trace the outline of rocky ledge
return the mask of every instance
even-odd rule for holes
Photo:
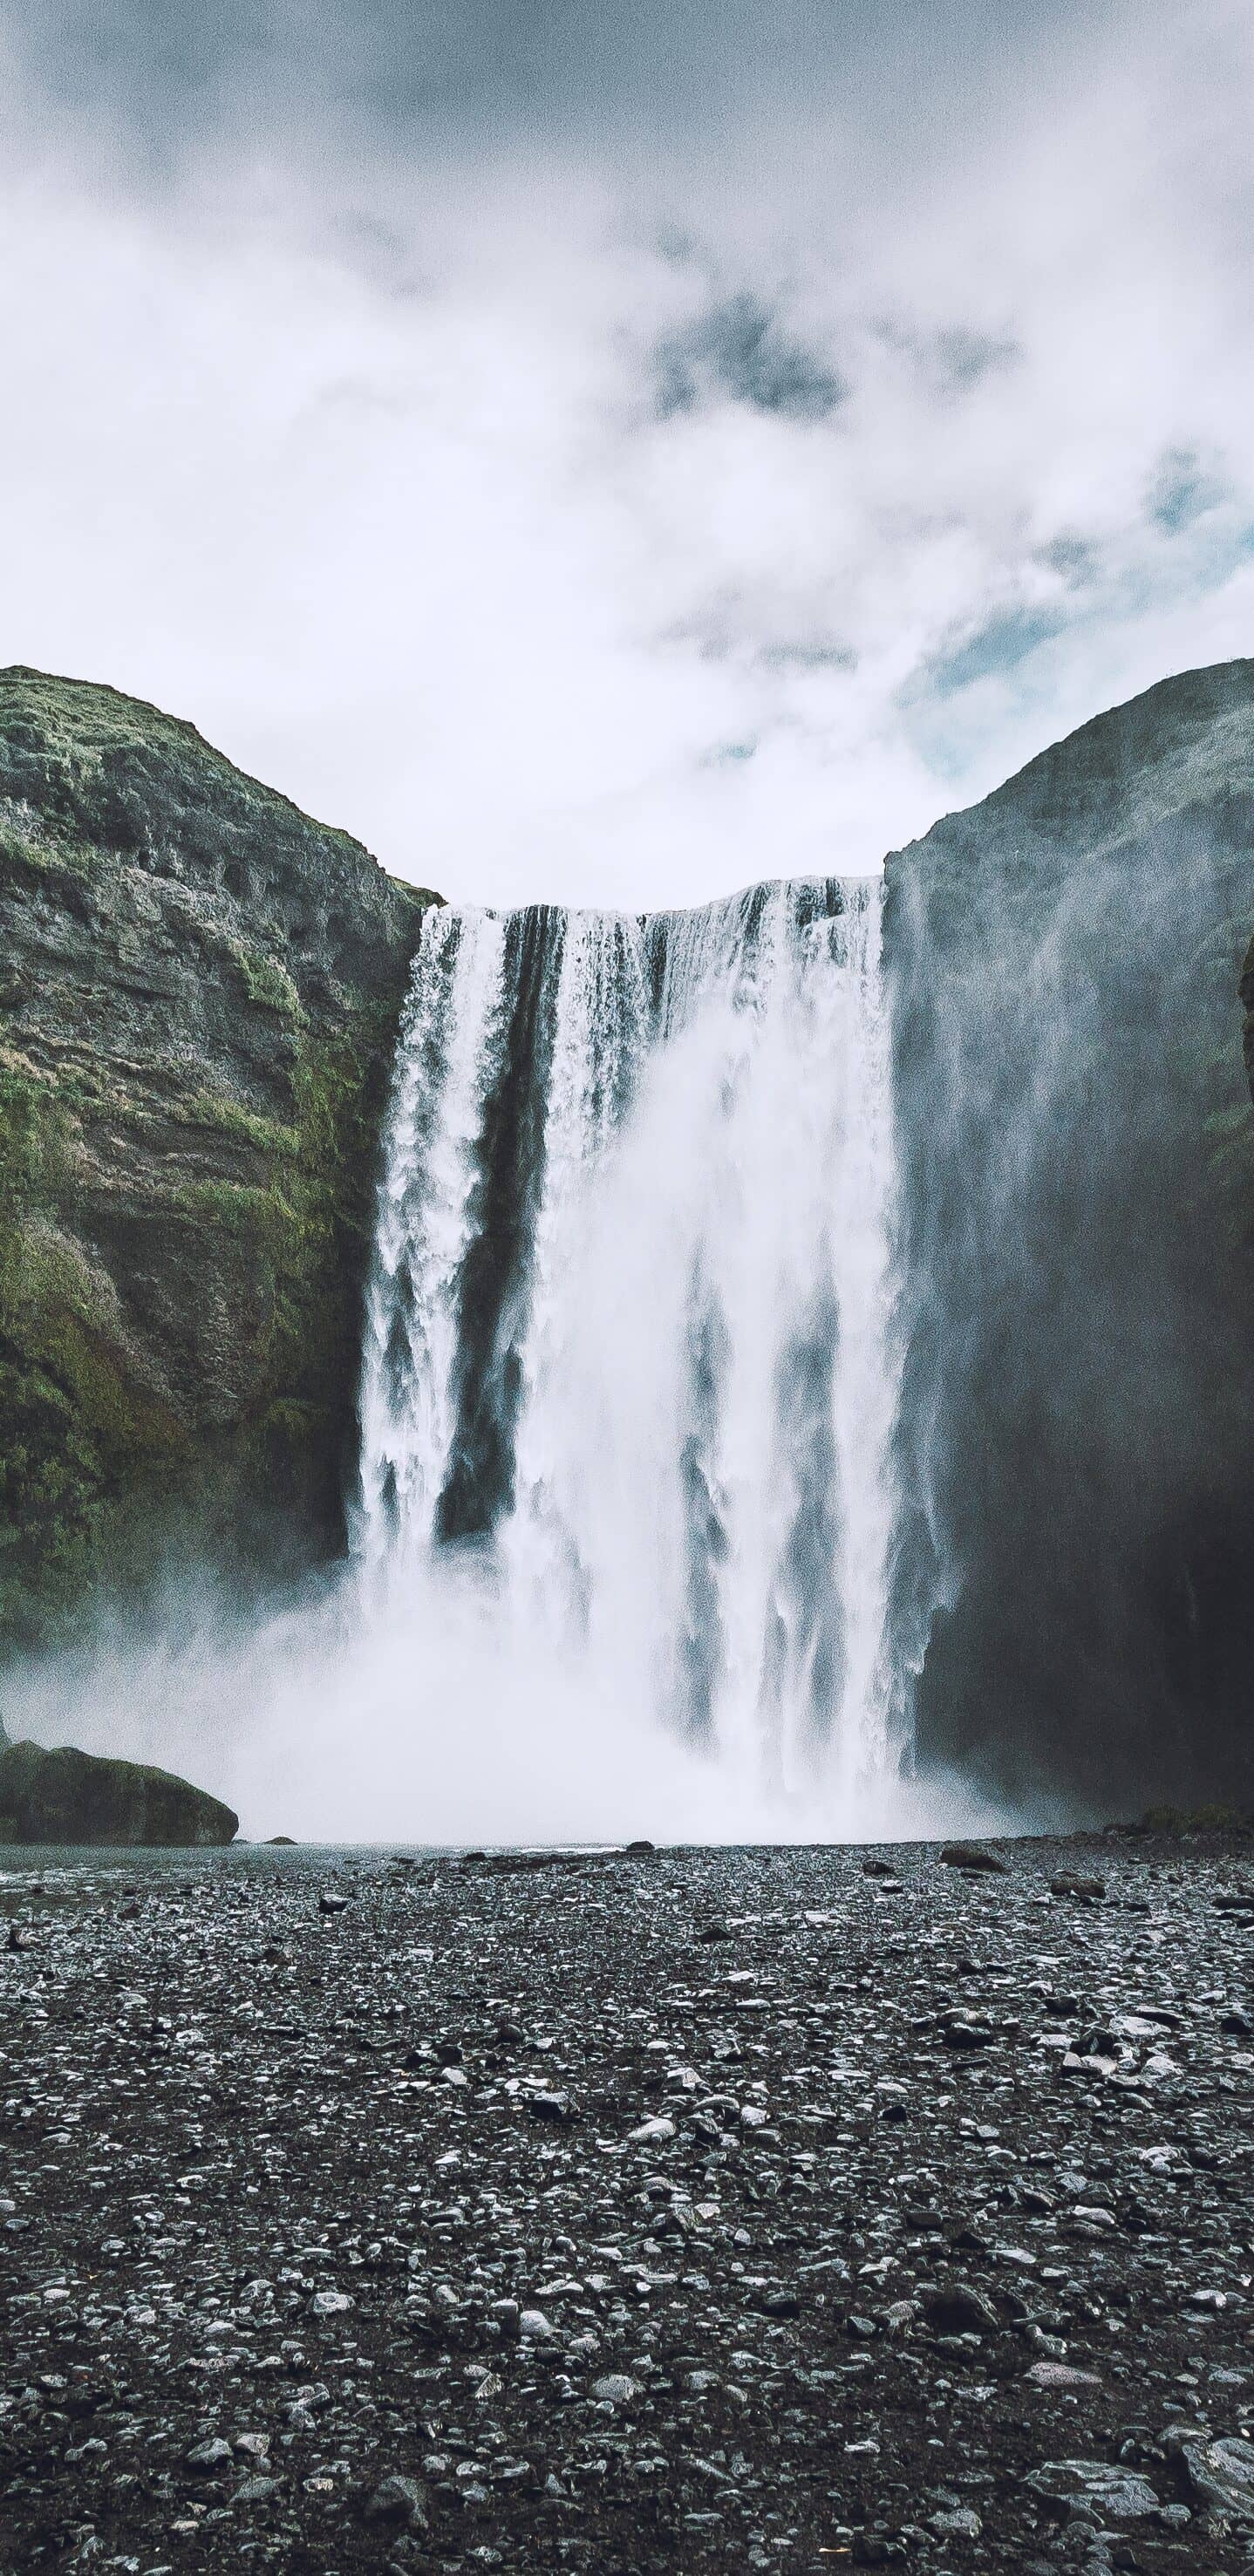
[[[26,1741],[0,1749],[0,1843],[48,1846],[102,1846],[205,1847],[231,1844],[238,1828],[238,1817],[222,1802],[165,1770],[119,1759],[91,1756],[71,1747],[45,1749]]]
[[[1000,1845],[982,1858],[930,1848],[598,1855],[556,1866],[245,1849],[209,1859],[12,1872],[2,1880],[8,2301],[0,2378],[0,2565],[177,2570],[587,2570],[600,2576],[900,2565],[934,2576],[977,2570],[1236,2576],[1254,2560],[1254,2363],[1251,2359],[1252,1838],[1215,1832]]]

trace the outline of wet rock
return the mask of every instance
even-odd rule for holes
[[[944,1845],[939,1852],[939,1861],[946,1866],[969,1874],[1008,1875],[1009,1865],[1004,1858],[982,1846],[957,1842]]]
[[[186,2466],[198,2474],[208,2474],[231,2465],[232,2453],[230,2444],[220,2437],[214,2437],[193,2446],[184,2455]]]
[[[253,2474],[243,2480],[235,2491],[233,2501],[236,2505],[261,2503],[274,2496],[278,2491],[280,2482],[275,2478],[262,2474]]]
[[[982,2336],[997,2332],[998,2315],[987,2299],[972,2286],[959,2282],[952,2282],[923,2291],[920,2302],[926,2322],[937,2335],[956,2335],[971,2333]]]
[[[1158,2512],[1159,2498],[1146,2478],[1133,2470],[1096,2461],[1069,2460],[1047,2463],[1027,2476],[1025,2483],[1040,2499],[1057,2508],[1081,2511],[1090,2508],[1116,2522],[1145,2518]]]
[[[1254,2443],[1232,2438],[1219,2438],[1203,2444],[1184,2444],[1180,2453],[1191,2501],[1206,2511],[1232,2515],[1254,2524]]]
[[[569,2100],[566,2096],[546,2091],[536,2091],[529,2094],[527,2107],[532,2117],[537,2120],[568,2124],[574,2116]]]
[[[230,1844],[238,1830],[238,1816],[220,1801],[169,1772],[146,1765],[89,1755],[68,1746],[49,1750],[23,1740],[0,1751],[0,1818],[7,1821],[6,1839],[19,1845],[214,1847]]]
[[[363,2509],[365,2518],[369,2523],[425,2528],[430,2521],[428,2494],[425,2486],[414,2478],[393,2472],[384,2477],[368,2496]]]
[[[989,2025],[971,2020],[963,2016],[956,2016],[944,2023],[940,2034],[943,2044],[954,2051],[965,2053],[993,2045],[995,2034]]]

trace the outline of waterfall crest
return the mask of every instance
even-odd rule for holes
[[[881,885],[831,878],[761,886],[702,910],[653,915],[447,909],[428,917],[402,1026],[387,1128],[363,1357],[358,1555],[382,1602],[443,1585],[468,1586],[513,1655],[552,1658],[587,1678],[592,1699],[629,1705],[773,1795],[800,1801],[819,1789],[830,1812],[900,1768],[908,1730],[887,1644],[897,1380],[892,1304],[893,1147],[888,1036],[880,973]]]

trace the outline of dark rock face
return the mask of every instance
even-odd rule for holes
[[[886,936],[893,1012],[908,1330],[901,1469],[916,1510],[898,1566],[898,1632],[922,1674],[919,1709],[923,1760],[956,1760],[1015,1790],[1056,1783],[1112,1799],[1249,1797],[1254,1781],[1247,1715],[1254,1656],[1254,1164],[1239,994],[1254,995],[1254,661],[1183,675],[1085,727],[991,797],[890,859]]]
[[[1254,940],[1252,940],[1244,961],[1240,992],[1245,1015],[1244,1034],[1244,1059],[1252,1096],[1254,1096]]]
[[[429,895],[390,880],[361,845],[239,773],[189,726],[109,690],[16,669],[0,675],[0,1515],[5,1531],[0,1630],[20,1637],[105,1570],[149,1556],[155,1505],[166,1531],[183,1519],[217,1551],[229,1531],[244,1557],[285,1546],[296,1563],[337,1548],[352,1439],[361,1282],[371,1223],[376,1148],[397,1020]]]
[[[26,1845],[212,1847],[232,1843],[239,1818],[223,1803],[165,1770],[117,1759],[90,1756],[73,1748],[45,1749],[26,1741],[0,1750],[0,1841]]]

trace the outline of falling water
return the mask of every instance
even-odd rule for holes
[[[584,1677],[590,1703],[629,1706],[775,1799],[841,1809],[898,1770],[905,1748],[884,1633],[894,1515],[890,1465],[896,1398],[890,1267],[892,1135],[877,882],[831,880],[770,885],[702,910],[653,916],[442,910],[428,917],[402,1030],[386,1139],[363,1368],[359,1556],[382,1605],[468,1586],[513,1670],[541,1666]]]

